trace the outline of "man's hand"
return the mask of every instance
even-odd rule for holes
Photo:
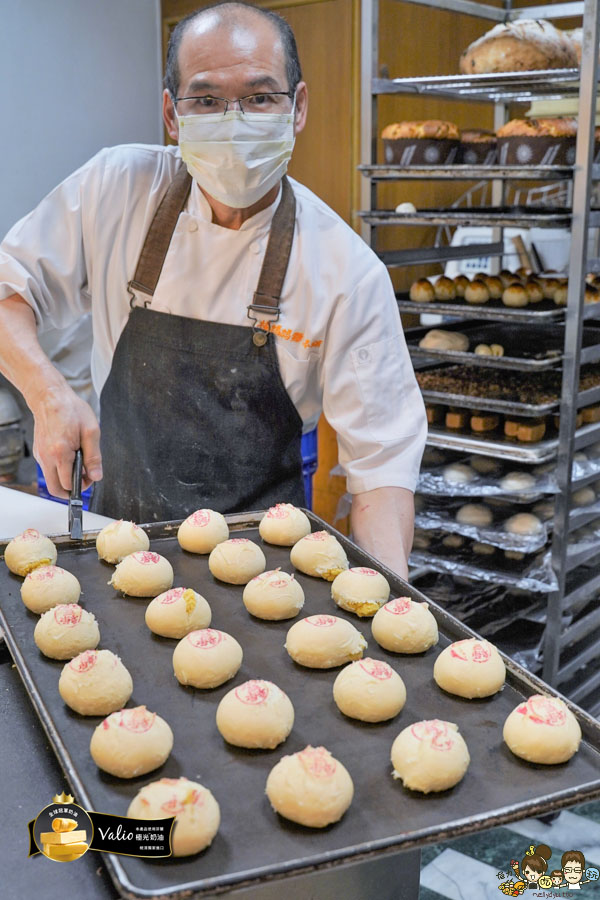
[[[35,318],[32,310],[23,298],[15,294],[0,302],[0,370],[22,394],[34,417],[34,455],[42,467],[49,492],[55,496],[66,498],[71,488],[73,459],[77,449],[82,449],[84,469],[83,489],[102,478],[98,423],[92,409],[72,391],[64,378],[51,363],[38,342]]]
[[[352,503],[351,516],[352,533],[355,541],[364,549],[406,580],[408,574],[408,558],[412,545],[414,529],[414,497],[412,492],[406,489],[397,487],[385,487],[354,495]]]
[[[81,448],[83,454],[84,476],[82,483],[83,490],[102,478],[102,468],[99,442],[100,432],[96,417],[90,406],[76,395],[66,383],[63,387],[51,387],[44,389],[35,400],[29,401],[34,417],[34,439],[33,454],[43,470],[49,492],[56,497],[67,497],[72,485],[72,470],[76,450]]]

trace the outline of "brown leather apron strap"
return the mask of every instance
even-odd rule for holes
[[[134,277],[127,287],[139,290],[152,297],[156,288],[179,216],[185,205],[190,191],[192,180],[185,166],[182,165],[178,171],[158,206],[145,240],[138,262]]]
[[[280,202],[273,216],[269,237],[258,284],[252,303],[248,307],[248,317],[253,320],[255,329],[257,319],[268,317],[270,321],[277,321],[279,314],[279,302],[288,265],[294,236],[296,200],[287,176],[282,178],[282,194]]]

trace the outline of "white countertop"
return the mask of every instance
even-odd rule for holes
[[[42,533],[49,536],[63,534],[68,534],[68,506],[60,503],[6,487],[0,486],[0,540],[8,540],[28,528],[35,528]],[[97,531],[113,520],[104,516],[83,510],[83,531]]]

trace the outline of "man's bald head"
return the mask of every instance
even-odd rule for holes
[[[164,85],[172,97],[177,97],[180,84],[179,51],[185,35],[193,25],[202,26],[205,18],[207,27],[224,26],[245,26],[255,16],[260,18],[263,23],[267,21],[273,28],[280,42],[285,61],[285,67],[289,91],[294,92],[302,77],[295,37],[289,24],[275,12],[234,0],[223,0],[202,8],[182,19],[173,30],[168,45]]]

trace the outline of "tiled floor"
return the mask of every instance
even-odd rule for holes
[[[526,819],[509,826],[498,828],[446,844],[434,845],[423,850],[422,859],[420,900],[493,900],[506,896],[498,889],[507,879],[518,880],[510,867],[511,859],[522,860],[531,845],[547,844],[552,850],[548,871],[560,868],[561,857],[564,851],[575,849],[584,853],[587,867],[600,868],[600,803],[596,802],[561,812],[553,822],[545,824],[536,819]],[[525,897],[557,897],[600,898],[600,879],[581,886],[579,893],[563,888],[524,892]]]

